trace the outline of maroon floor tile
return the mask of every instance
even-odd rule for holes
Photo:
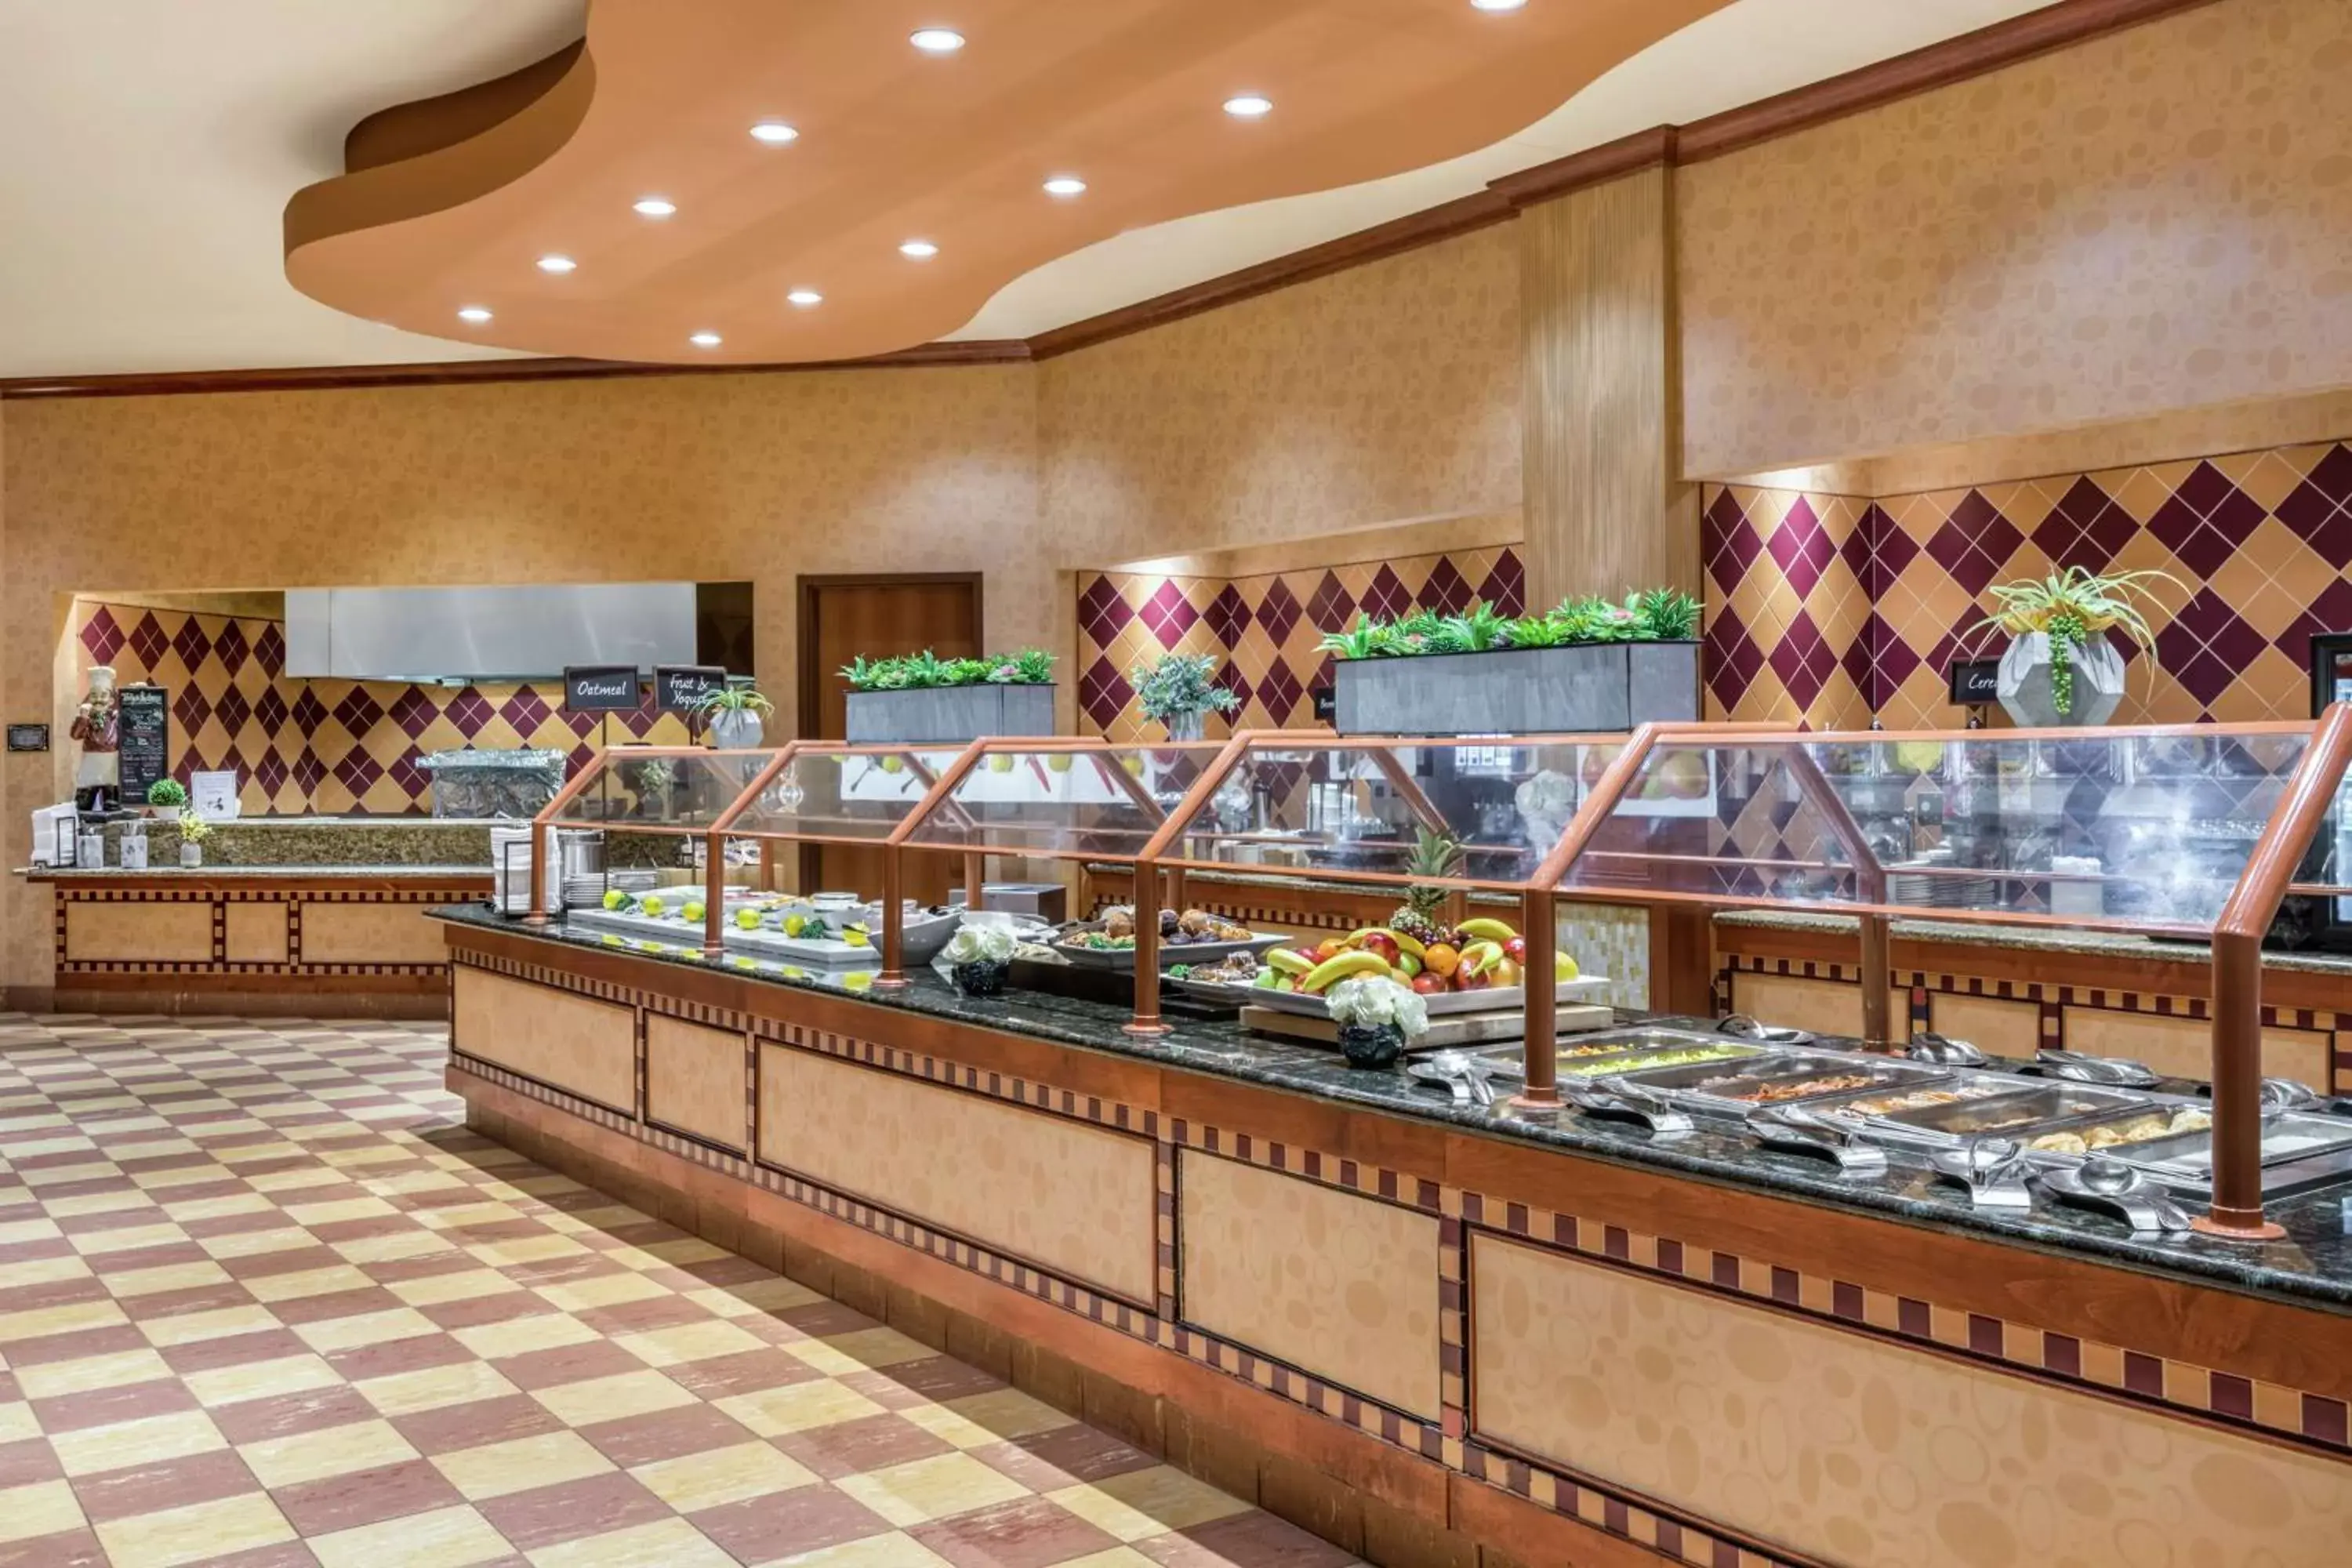
[[[887,1413],[784,1435],[772,1440],[778,1448],[822,1478],[830,1480],[953,1451],[950,1444],[898,1415]]]
[[[0,1312],[26,1311],[106,1300],[110,1293],[104,1279],[93,1275],[36,1283],[0,1289]]]
[[[423,1454],[430,1456],[561,1430],[565,1425],[544,1406],[523,1394],[472,1402],[394,1417],[391,1424]]]
[[[231,1444],[241,1446],[377,1418],[377,1411],[357,1390],[343,1384],[331,1387],[239,1402],[217,1407],[211,1412],[214,1422]]]
[[[112,1470],[75,1479],[72,1489],[92,1524],[230,1497],[262,1489],[242,1459],[235,1451],[223,1450]]]
[[[695,1405],[578,1427],[579,1434],[614,1464],[625,1469],[667,1458],[677,1458],[752,1441],[753,1435],[744,1426],[709,1405]]]
[[[400,1309],[407,1305],[383,1286],[362,1288],[271,1302],[272,1314],[288,1324],[302,1324]]]
[[[611,1532],[669,1517],[672,1510],[635,1478],[618,1471],[493,1498],[477,1505],[482,1515],[511,1542],[527,1552],[583,1536]]]
[[[0,1245],[0,1266],[73,1255],[76,1249],[68,1237],[44,1237]],[[0,1215],[0,1223],[19,1223],[26,1219],[46,1218],[45,1215],[37,1210],[29,1215]]]
[[[122,1299],[121,1304],[126,1315],[137,1322],[147,1322],[194,1313],[254,1304],[257,1300],[242,1283],[232,1280]]]
[[[761,1391],[819,1379],[824,1375],[803,1360],[778,1348],[729,1353],[665,1368],[667,1376],[707,1400]]]
[[[1119,1543],[1109,1533],[1043,1497],[1021,1500],[913,1526],[907,1532],[957,1568],[1050,1568],[1089,1554],[1108,1552]]]
[[[681,1296],[650,1297],[609,1307],[583,1310],[573,1314],[584,1324],[603,1334],[618,1336],[709,1321],[715,1316],[707,1306]]]
[[[159,1353],[174,1373],[184,1376],[198,1372],[310,1354],[312,1349],[289,1329],[269,1329],[161,1347]]]
[[[101,1278],[144,1269],[212,1261],[211,1255],[194,1241],[159,1244],[152,1247],[115,1250],[89,1255],[85,1261]]]
[[[148,1348],[150,1343],[135,1323],[124,1323],[11,1342],[4,1347],[9,1365],[20,1368]]]
[[[696,1512],[686,1517],[717,1544],[747,1563],[766,1563],[788,1552],[807,1552],[888,1532],[887,1522],[845,1494],[827,1487],[803,1486]]]
[[[318,1568],[318,1559],[310,1547],[300,1541],[293,1541],[203,1559],[203,1568]]]
[[[60,1479],[63,1474],[62,1467],[47,1438],[34,1437],[0,1444],[0,1489]]]
[[[176,1377],[159,1379],[30,1401],[44,1432],[50,1435],[84,1430],[200,1407],[192,1393]]]
[[[479,1269],[485,1266],[462,1250],[453,1249],[361,1265],[362,1272],[380,1284],[390,1284]]]
[[[885,1379],[932,1402],[943,1402],[1001,1390],[1006,1385],[1000,1380],[967,1363],[941,1354],[874,1370],[865,1375]]]
[[[552,1313],[558,1309],[529,1289],[517,1289],[419,1307],[418,1310],[443,1329],[453,1331]]]
[[[1289,1523],[1260,1511],[1234,1515],[1179,1532],[1132,1542],[1134,1549],[1163,1568],[1341,1568],[1357,1561],[1349,1552]]]
[[[192,1237],[201,1239],[287,1227],[289,1223],[282,1213],[273,1208],[182,1221],[181,1228]]]
[[[494,1363],[499,1371],[519,1388],[530,1390],[645,1371],[645,1363],[620,1347],[602,1339],[505,1357]]]
[[[348,1260],[331,1248],[319,1244],[242,1256],[232,1256],[218,1259],[225,1272],[237,1279],[246,1280],[343,1267]],[[281,1216],[278,1223],[280,1227],[295,1228],[295,1222]]]
[[[421,1458],[277,1489],[271,1495],[299,1533],[310,1537],[461,1504],[464,1498],[429,1461]]]
[[[405,1373],[416,1372],[478,1359],[467,1348],[448,1334],[431,1332],[330,1353],[325,1359],[341,1376],[353,1383]]]
[[[1035,1491],[1045,1492],[1079,1482],[1092,1482],[1150,1468],[1158,1463],[1152,1457],[1102,1431],[1076,1423],[1040,1433],[971,1448],[971,1457]]]
[[[0,1544],[0,1568],[110,1568],[109,1561],[93,1532],[84,1529],[71,1531]]]

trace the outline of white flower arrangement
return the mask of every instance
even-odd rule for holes
[[[944,961],[952,965],[978,963],[1003,963],[1013,958],[1016,940],[1013,931],[1004,926],[964,924],[955,932],[943,952]]]
[[[1327,994],[1326,1005],[1330,1016],[1342,1025],[1372,1027],[1394,1026],[1410,1038],[1425,1033],[1430,1026],[1425,998],[1409,987],[1384,977],[1366,976],[1341,981]]]

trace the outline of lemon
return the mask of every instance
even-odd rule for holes
[[[1580,970],[1577,961],[1564,952],[1556,952],[1555,965],[1556,981],[1563,983],[1575,980],[1580,977]]]
[[[866,932],[852,927],[844,931],[841,939],[845,944],[853,948],[866,948],[871,946]]]
[[[641,901],[641,910],[647,918],[659,919],[666,913],[666,906],[664,900],[656,897],[647,897]]]
[[[761,913],[757,909],[747,907],[739,909],[735,914],[735,922],[739,929],[745,931],[758,930],[761,923]]]
[[[683,906],[680,912],[683,919],[689,922],[699,922],[704,919],[707,912],[706,905],[699,901],[689,901]]]
[[[628,902],[629,895],[621,889],[609,889],[604,894],[603,906],[607,911],[614,911],[621,909]]]

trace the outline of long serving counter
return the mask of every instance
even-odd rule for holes
[[[479,1129],[1003,1373],[1348,1546],[1397,1561],[1449,1561],[1450,1531],[1538,1563],[2328,1563],[2352,1554],[2352,1206],[2341,1187],[2272,1202],[2284,1239],[2137,1238],[2117,1222],[2051,1209],[1988,1213],[1911,1166],[1858,1180],[1706,1125],[1675,1140],[1579,1114],[1457,1106],[1394,1070],[1350,1070],[1327,1051],[1257,1039],[1232,1023],[1177,1018],[1165,1037],[1133,1034],[1126,1009],[1037,994],[968,1000],[926,972],[899,990],[462,909],[443,911],[454,973],[452,1082]]]

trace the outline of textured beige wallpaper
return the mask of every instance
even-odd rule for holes
[[[2352,5],[2331,0],[2228,0],[1683,170],[1680,187],[1686,474],[1714,478],[2352,384],[2352,121],[2341,96],[2352,62]]]

